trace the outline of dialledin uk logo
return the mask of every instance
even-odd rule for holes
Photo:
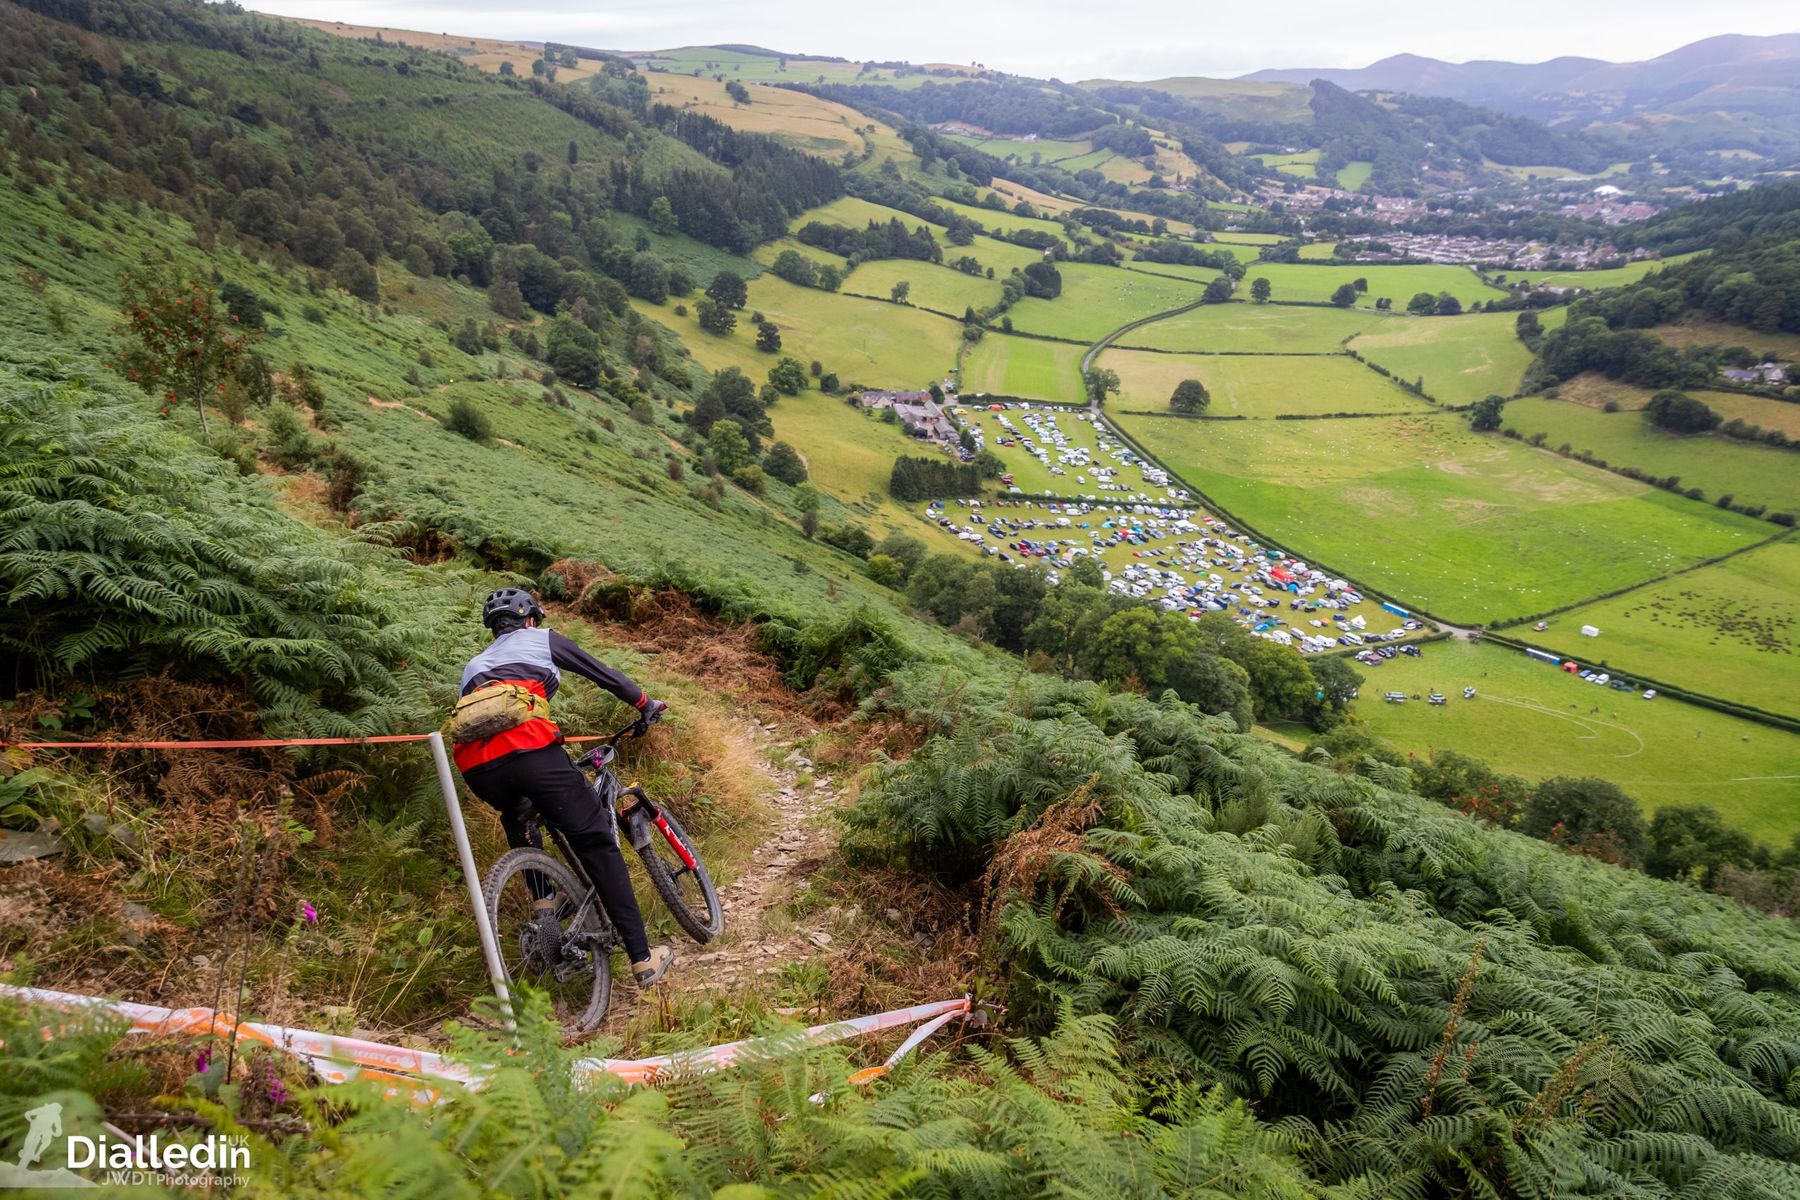
[[[50,1102],[24,1112],[27,1130],[15,1163],[0,1162],[0,1188],[80,1188],[104,1185],[157,1185],[170,1187],[209,1188],[240,1186],[246,1182],[251,1163],[249,1146],[243,1137],[210,1133],[196,1142],[164,1141],[160,1135],[64,1135],[61,1103]],[[53,1165],[60,1156],[63,1165]]]

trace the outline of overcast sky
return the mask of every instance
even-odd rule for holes
[[[1453,0],[1264,0],[975,0],[918,0],[898,5],[842,0],[534,0],[507,5],[481,0],[249,0],[248,7],[294,16],[509,39],[560,41],[611,49],[653,49],[695,44],[750,43],[781,50],[865,59],[971,62],[1026,75],[1074,80],[1097,77],[1152,78],[1176,74],[1231,76],[1266,67],[1356,67],[1401,51],[1456,61],[1483,58],[1534,61],[1570,54],[1624,61],[1652,57],[1693,41],[1722,33],[1765,34],[1800,31],[1800,12],[1792,0],[1570,0],[1522,5],[1460,4]]]

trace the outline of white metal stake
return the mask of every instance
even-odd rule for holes
[[[508,1029],[515,1027],[507,975],[485,902],[450,763],[441,733],[433,731],[428,737],[474,913],[478,933],[491,982],[506,1014],[505,1022]]]

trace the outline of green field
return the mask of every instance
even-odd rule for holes
[[[1321,152],[1318,148],[1290,154],[1260,154],[1252,156],[1282,174],[1300,178],[1313,179],[1317,177],[1317,165]]]
[[[1367,677],[1352,711],[1399,749],[1424,757],[1438,747],[1482,758],[1496,769],[1536,781],[1555,776],[1597,776],[1614,782],[1650,809],[1670,804],[1707,803],[1718,810],[1728,823],[1782,846],[1800,827],[1800,736],[1667,698],[1644,702],[1638,694],[1612,691],[1563,674],[1556,668],[1500,646],[1452,642],[1427,645],[1418,661],[1400,656],[1375,669],[1358,667]],[[1382,701],[1387,689],[1422,695],[1435,690],[1450,697],[1442,708],[1417,700],[1398,705]],[[1478,688],[1474,700],[1461,698],[1464,685]]]
[[[1191,377],[1205,384],[1212,398],[1207,415],[1271,418],[1279,414],[1322,414],[1338,412],[1416,412],[1429,409],[1429,404],[1347,356],[1199,355],[1109,349],[1096,361],[1118,372],[1123,386],[1114,404],[1118,409],[1166,411],[1168,399],[1178,383]]]
[[[1649,330],[1668,344],[1682,347],[1713,344],[1728,346],[1744,346],[1761,357],[1784,361],[1800,360],[1800,333],[1764,332],[1718,322],[1686,320],[1679,323],[1656,326]]]
[[[1213,241],[1224,243],[1258,246],[1277,244],[1288,239],[1284,235],[1244,231],[1225,230],[1213,232],[1211,236]]]
[[[1544,286],[1575,287],[1591,290],[1599,290],[1627,285],[1639,281],[1651,272],[1695,257],[1696,252],[1666,258],[1633,262],[1621,267],[1597,270],[1518,272],[1508,275],[1508,282],[1528,282]]]
[[[1598,656],[1600,661],[1627,671],[1638,671],[1667,683],[1787,715],[1800,716],[1800,543],[1791,538],[1555,618],[1547,632],[1512,631],[1520,636],[1573,656]],[[1579,636],[1583,623],[1600,629],[1599,638]]]
[[[1001,297],[1001,285],[998,281],[967,274],[953,268],[914,260],[883,259],[862,263],[845,278],[840,290],[846,294],[888,299],[896,282],[906,281],[909,285],[908,303],[915,307],[934,310],[960,319],[966,307],[982,308],[998,302]]]
[[[1202,286],[1130,270],[1079,263],[1062,263],[1057,266],[1063,280],[1062,294],[1054,301],[1028,297],[1019,301],[1009,313],[1016,328],[1029,332],[1092,342],[1133,319],[1198,301]]]
[[[1709,501],[1729,493],[1739,502],[1765,505],[1773,511],[1800,512],[1800,457],[1792,450],[1728,439],[1714,434],[1678,435],[1657,430],[1640,411],[1625,409],[1612,413],[1564,400],[1526,397],[1507,404],[1503,423],[1528,438],[1540,432],[1546,434],[1545,445],[1553,448],[1566,444],[1576,451],[1589,451],[1613,467],[1631,466],[1659,477],[1678,476],[1684,488],[1700,487]]]
[[[1222,251],[1230,254],[1240,262],[1248,264],[1258,260],[1260,246],[1214,239],[1203,244],[1203,249],[1214,252]],[[1159,269],[1163,264],[1143,263],[1142,266],[1149,269]]]
[[[1338,171],[1336,177],[1339,186],[1345,190],[1354,192],[1359,191],[1371,176],[1374,163],[1367,161],[1359,160],[1348,163]]]
[[[1009,211],[999,211],[976,205],[969,205],[939,198],[934,202],[945,208],[965,216],[981,224],[983,228],[996,231],[1009,231],[1028,230],[1047,234],[1060,238],[1065,237],[1063,227],[1059,222],[1043,217],[1024,217],[1015,215]]]
[[[1122,269],[1189,282],[1202,286],[1219,276],[1220,271],[1215,268],[1183,264],[1153,262],[1137,260],[1130,263]]]
[[[1339,351],[1346,339],[1367,329],[1383,329],[1404,319],[1365,309],[1346,309],[1241,303],[1204,306],[1130,331],[1121,340],[1121,345],[1176,351],[1287,353],[1330,353]]]
[[[1349,347],[1404,380],[1422,380],[1426,391],[1445,404],[1458,405],[1471,403],[1490,394],[1509,396],[1515,394],[1533,355],[1515,333],[1516,313],[1481,313],[1448,318],[1397,318],[1350,340]]]
[[[1251,267],[1241,292],[1248,296],[1249,281],[1261,276],[1270,279],[1273,301],[1326,303],[1339,286],[1360,277],[1368,280],[1368,291],[1357,298],[1357,304],[1372,307],[1379,296],[1391,299],[1395,310],[1403,312],[1411,296],[1421,292],[1454,294],[1466,307],[1476,302],[1499,298],[1507,294],[1487,284],[1470,268],[1441,264],[1403,265],[1315,265],[1284,263],[1259,263]]]
[[[966,393],[992,393],[1026,398],[1079,403],[1085,399],[1078,366],[1085,349],[1080,345],[1045,341],[990,332],[967,352],[962,367],[961,388]]]
[[[805,362],[816,358],[846,384],[921,387],[953,367],[961,330],[957,322],[916,309],[852,296],[799,287],[766,273],[750,283],[748,303],[731,335],[720,337],[700,331],[691,302],[686,317],[675,316],[676,300],[659,307],[634,299],[633,308],[677,332],[696,360],[710,371],[734,365],[760,383],[779,356],[757,351],[750,316],[759,310],[782,330],[783,351]]]
[[[1438,415],[1332,421],[1194,422],[1121,414],[1120,423],[1190,483],[1283,546],[1400,601],[1462,624],[1493,623],[1569,604],[1751,544],[1767,534],[1768,524],[1671,495],[1497,436],[1471,434],[1460,416]]]
[[[1328,260],[1335,257],[1337,242],[1317,242],[1302,245],[1297,252],[1302,260]]]

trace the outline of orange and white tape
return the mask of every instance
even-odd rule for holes
[[[172,1009],[36,988],[0,985],[0,997],[72,1012],[87,1013],[126,1021],[132,1034],[230,1038],[241,1044],[264,1046],[303,1059],[324,1083],[342,1083],[358,1078],[379,1083],[386,1094],[430,1105],[439,1099],[444,1083],[476,1088],[484,1082],[484,1072],[437,1053],[279,1025],[239,1021],[208,1008]],[[799,1040],[811,1046],[923,1023],[882,1066],[856,1073],[850,1081],[865,1084],[888,1073],[906,1054],[952,1019],[969,1018],[974,1004],[968,996],[809,1027]],[[579,1059],[573,1068],[578,1079],[604,1073],[634,1084],[651,1085],[677,1073],[717,1070],[786,1044],[776,1039],[749,1039],[704,1049],[642,1059]],[[54,1028],[45,1028],[45,1037],[55,1036]]]

